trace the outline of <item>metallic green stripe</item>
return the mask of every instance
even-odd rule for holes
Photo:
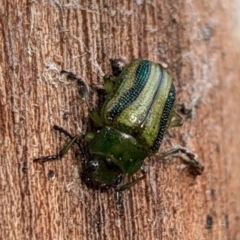
[[[175,99],[175,89],[173,84],[172,83],[171,89],[168,95],[166,103],[164,107],[164,108],[160,122],[159,129],[157,137],[154,142],[151,148],[152,151],[154,152],[158,151],[159,148],[163,139],[165,131],[167,128],[169,120],[169,116],[170,116],[174,105]]]
[[[150,62],[145,60],[145,61],[134,60],[126,69],[120,77],[119,81],[116,85],[117,91],[110,96],[111,100],[104,106],[107,111],[105,117],[108,121],[113,121],[130,105],[136,100],[143,89],[145,85],[148,81],[150,72]]]
[[[152,151],[158,150],[162,140],[164,132],[167,127],[167,123],[165,123],[164,119],[167,118],[167,120],[172,109],[172,104],[174,103],[175,97],[175,91],[170,76],[163,70],[162,69],[161,76],[161,85],[157,94],[154,100],[153,104],[149,110],[148,116],[143,126],[144,126],[140,135],[139,136],[143,142],[152,149]],[[171,100],[168,100],[169,97],[172,97]],[[169,101],[170,103],[167,102]]]
[[[140,132],[144,126],[145,122],[148,117],[149,114],[151,114],[150,110],[155,100],[155,96],[158,95],[158,92],[161,87],[161,77],[162,75],[160,66],[152,63],[148,80],[145,85],[143,89],[134,102],[128,107],[124,109],[117,119],[118,123],[119,123],[124,126],[128,126],[128,130],[129,129],[133,132],[135,131]]]

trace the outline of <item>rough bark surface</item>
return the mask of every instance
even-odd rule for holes
[[[122,239],[126,240],[135,239],[178,239],[183,240],[204,239],[240,239],[240,182],[239,178],[240,134],[240,84],[239,80],[240,70],[239,36],[235,34],[239,28],[234,18],[234,4],[227,1],[143,0],[55,1],[2,0],[0,10],[0,239]],[[140,58],[150,59],[168,65],[168,71],[174,79],[178,94],[178,102],[192,110],[191,118],[186,119],[183,127],[170,130],[160,150],[164,151],[175,145],[182,145],[197,153],[205,166],[204,174],[195,179],[184,170],[179,159],[169,162],[163,161],[156,157],[146,161],[145,165],[148,171],[146,179],[122,194],[122,206],[118,205],[115,191],[104,192],[88,189],[79,177],[80,156],[75,157],[77,149],[73,148],[62,161],[52,162],[43,165],[32,163],[35,157],[55,153],[66,142],[66,137],[51,130],[54,124],[61,126],[75,134],[89,130],[89,121],[87,107],[79,95],[75,83],[63,81],[58,73],[63,69],[70,70],[79,75],[89,84],[102,83],[102,74],[110,71],[108,59],[124,55],[127,59]],[[90,96],[93,107],[96,97],[95,93]],[[49,176],[52,170],[55,175],[55,180]]]

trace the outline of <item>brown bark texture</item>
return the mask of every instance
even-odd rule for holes
[[[122,239],[127,240],[158,239],[203,240],[208,239],[235,240],[240,239],[240,182],[239,178],[240,162],[240,123],[240,69],[239,28],[235,4],[224,0],[213,1],[157,0],[105,0],[60,0],[38,1],[2,0],[0,10],[0,239]],[[77,147],[73,147],[62,160],[43,164],[32,163],[34,158],[57,152],[68,139],[64,135],[52,130],[54,124],[61,126],[75,135],[93,129],[93,125],[89,120],[87,104],[80,97],[76,83],[64,80],[60,74],[61,69],[69,70],[80,76],[91,86],[102,83],[102,75],[110,71],[109,59],[123,56],[130,60],[134,58],[148,59],[164,64],[173,78],[177,91],[177,102],[191,110],[182,127],[169,130],[160,149],[163,152],[177,145],[181,145],[196,153],[205,165],[204,174],[195,178],[189,174],[178,157],[164,160],[156,156],[146,160],[144,164],[147,170],[146,178],[130,189],[123,192],[119,201],[114,190],[103,192],[87,188],[80,176],[81,168],[81,159]],[[96,105],[97,93],[93,91],[90,97],[91,108]]]

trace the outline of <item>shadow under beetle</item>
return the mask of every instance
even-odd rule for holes
[[[131,176],[141,170],[145,158],[155,155],[158,151],[167,128],[174,127],[182,125],[182,119],[175,110],[175,89],[171,77],[160,65],[147,60],[136,59],[125,65],[122,59],[111,60],[113,75],[108,75],[104,76],[104,86],[107,96],[101,110],[100,114],[95,110],[90,110],[89,114],[93,121],[102,128],[94,134],[90,133],[86,134],[85,138],[88,142],[91,159],[86,161],[83,171],[83,179],[87,185],[96,188],[106,188],[113,187],[120,191],[125,190],[143,179],[145,175],[129,183],[119,186],[124,176]],[[200,175],[204,168],[202,164],[195,159],[195,155],[190,152],[185,148],[181,147],[177,147],[169,151],[162,155],[164,157],[179,152],[185,153],[189,160],[184,160],[188,165],[194,175]],[[78,141],[78,136],[73,136],[60,127],[55,126],[54,128],[66,134],[71,139],[58,154],[41,157],[33,160],[41,163],[62,158],[72,145],[76,142],[81,147]],[[85,99],[88,105],[89,89],[82,79],[77,77],[71,72],[61,71],[70,79],[77,80],[81,87]]]

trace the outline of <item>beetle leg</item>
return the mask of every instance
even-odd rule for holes
[[[63,70],[59,73],[62,74],[66,74],[66,76],[68,79],[77,81],[77,85],[78,84],[80,88],[79,92],[80,90],[80,95],[84,97],[83,98],[89,106],[89,88],[88,86],[82,78],[76,76],[74,73]]]
[[[80,86],[80,90],[88,106],[89,106],[89,90],[88,86],[84,81],[82,78],[76,76],[74,73],[63,70],[59,73],[62,74],[66,74],[67,78],[71,79],[72,80],[76,80],[79,86]],[[101,126],[103,125],[102,122],[101,118],[99,114],[96,110],[91,110],[90,109],[89,114],[91,118],[97,125]]]
[[[181,115],[174,110],[173,114],[174,118],[175,119],[170,122],[168,127],[179,127],[183,125],[183,119]]]
[[[144,175],[130,182],[123,185],[119,186],[116,187],[116,191],[124,191],[131,188],[133,186],[142,180],[146,177],[146,176],[145,172]]]
[[[112,75],[107,74],[103,77],[104,83],[104,88],[107,94],[110,94],[111,93],[113,89],[117,78],[116,77]]]
[[[176,104],[176,107],[177,111],[186,116],[186,118],[192,118],[193,114],[193,109],[192,109],[188,107],[184,104]]]
[[[33,160],[35,162],[44,163],[48,161],[53,161],[61,159],[68,151],[73,144],[76,143],[80,149],[82,153],[84,152],[82,147],[79,141],[77,141],[77,139],[79,136],[80,135],[73,136],[68,132],[62,128],[58,126],[54,125],[54,130],[60,131],[60,132],[65,134],[66,135],[70,138],[70,141],[65,145],[64,146],[57,154],[45,156],[40,157]]]
[[[141,169],[140,169],[143,175],[147,173],[147,171],[145,167],[143,166],[141,166]]]
[[[123,210],[123,197],[121,192],[117,191],[116,192],[116,197],[117,203]]]
[[[104,81],[104,87],[107,93],[108,94],[112,92],[114,86],[116,81],[124,68],[127,64],[127,60],[123,57],[119,57],[121,58],[114,59],[110,59],[110,62],[112,70],[112,75],[110,75],[108,74],[103,77]]]
[[[99,126],[103,126],[103,123],[100,115],[98,111],[94,109],[92,110],[90,110],[89,113],[90,118],[94,121],[93,122]]]
[[[33,161],[35,162],[44,163],[48,161],[52,161],[61,159],[68,151],[72,145],[73,145],[76,140],[78,136],[75,136],[72,140],[67,143],[59,152],[59,153],[53,155],[43,156],[39,158],[34,159]]]
[[[124,57],[119,57],[121,58],[114,59],[110,59],[111,69],[112,67],[112,72],[113,76],[118,77],[121,73],[123,69],[124,69],[128,62],[126,58]]]
[[[187,158],[180,155],[180,156],[182,159],[183,163],[184,163],[189,166],[190,173],[194,175],[194,176],[201,175],[204,169],[204,165],[197,159],[195,154],[189,151],[190,150],[184,147],[178,146],[178,147],[171,149],[165,153],[160,156],[162,157],[166,157],[170,155],[173,155],[178,153],[182,153],[186,155],[187,157]]]
[[[84,137],[86,141],[89,141],[93,139],[95,135],[95,134],[91,132],[87,132],[89,133],[86,133]]]

